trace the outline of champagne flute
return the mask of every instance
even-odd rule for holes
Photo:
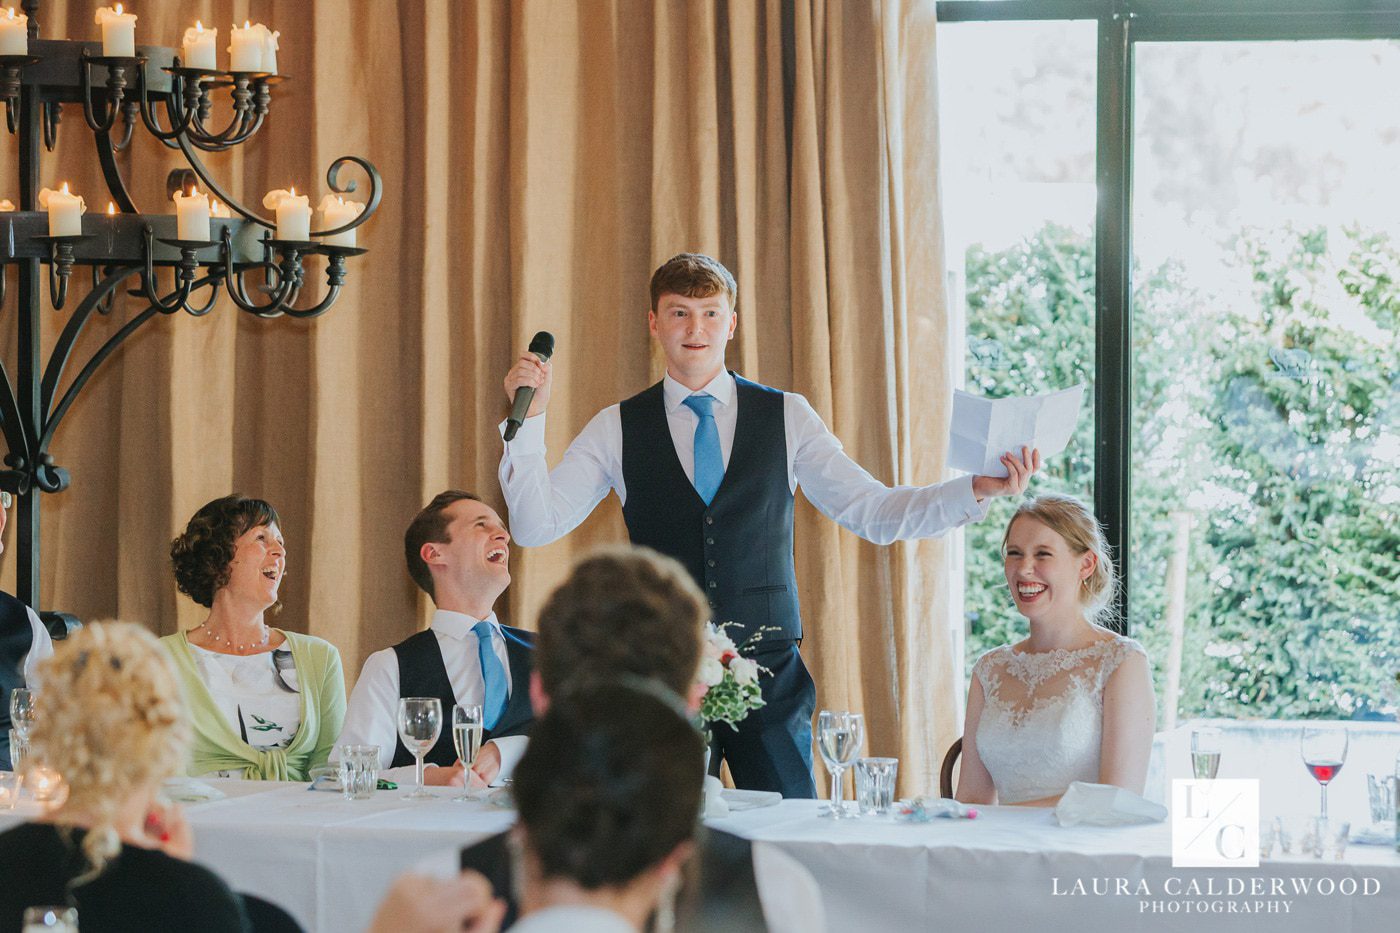
[[[451,799],[455,801],[468,801],[476,798],[470,790],[472,774],[470,770],[482,744],[484,726],[481,705],[454,705],[452,713],[452,737],[458,758],[465,767],[463,793]]]
[[[1221,759],[1222,733],[1219,728],[1205,727],[1194,730],[1191,735],[1191,753],[1193,776],[1197,779],[1216,779]]]
[[[818,720],[818,746],[822,759],[832,777],[831,804],[818,813],[821,817],[839,819],[854,816],[844,805],[844,773],[859,756],[864,740],[864,715],[842,711],[821,711]]]
[[[417,788],[414,792],[404,795],[402,799],[430,799],[434,796],[424,789],[424,755],[436,742],[441,732],[442,720],[442,704],[438,698],[409,697],[400,699],[397,718],[398,734],[404,744],[415,756]]]
[[[12,727],[20,739],[27,741],[34,723],[35,711],[34,704],[35,700],[34,691],[22,687],[12,689],[10,699],[10,715]]]
[[[1321,789],[1321,803],[1320,818],[1325,821],[1328,817],[1327,798],[1327,787],[1340,771],[1346,760],[1349,744],[1349,734],[1345,728],[1305,726],[1302,731],[1300,747],[1302,759],[1309,772],[1319,784]]]

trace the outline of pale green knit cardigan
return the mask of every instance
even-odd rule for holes
[[[159,639],[172,657],[180,677],[194,734],[188,774],[196,776],[219,770],[245,769],[246,780],[308,781],[310,770],[325,763],[342,728],[346,711],[346,694],[339,650],[323,639],[303,634],[282,631],[296,667],[301,696],[301,723],[290,745],[284,749],[257,750],[243,741],[213,699],[197,671],[186,635],[183,631]]]

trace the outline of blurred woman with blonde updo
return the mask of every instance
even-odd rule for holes
[[[1154,699],[1149,662],[1142,645],[1103,626],[1117,591],[1115,573],[1100,526],[1086,505],[1070,495],[1045,495],[1023,502],[1010,520],[1002,544],[1005,577],[1017,609],[1029,622],[1031,634],[1020,642],[991,649],[976,662],[969,690],[957,798],[965,802],[1054,806],[1072,781],[1112,784],[1141,794],[1143,790],[1155,724]]]
[[[83,931],[178,929],[242,931],[249,927],[240,899],[213,872],[189,861],[193,848],[192,834],[180,811],[157,800],[162,781],[184,769],[190,732],[173,666],[153,636],[137,625],[114,622],[89,625],[59,644],[55,655],[38,665],[37,717],[31,740],[34,760],[58,772],[66,783],[66,798],[40,819],[0,834],[0,864],[5,865],[5,882],[0,887],[0,931],[18,931],[26,907],[68,904],[77,908]]]

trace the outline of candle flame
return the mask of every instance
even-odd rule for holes
[[[197,32],[203,32],[202,21],[198,19],[195,27]]]
[[[115,206],[113,202],[109,201],[107,209],[107,214],[110,216],[115,215],[116,211]]]
[[[61,186],[61,193],[65,195],[69,195],[70,194],[68,182],[64,181]]]
[[[297,196],[296,195],[295,188],[293,185],[290,189],[290,195],[293,197]]]
[[[7,15],[9,19],[13,20],[15,17],[15,11],[13,7],[9,7],[7,10]]]
[[[118,16],[122,15],[123,11],[123,7],[121,3],[117,3],[115,6],[115,12]]]
[[[251,28],[251,24],[249,20],[245,20],[245,24],[243,28],[247,30]]]

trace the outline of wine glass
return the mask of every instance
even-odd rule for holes
[[[1328,816],[1327,801],[1327,786],[1338,774],[1346,760],[1349,743],[1349,734],[1345,728],[1305,726],[1302,731],[1300,751],[1305,765],[1321,788],[1321,805],[1320,818],[1326,820]]]
[[[400,699],[398,708],[397,725],[399,735],[404,744],[415,756],[417,789],[410,794],[404,795],[403,799],[431,799],[433,795],[424,789],[424,755],[436,742],[440,734],[442,723],[442,704],[438,698],[409,697]]]
[[[10,702],[10,715],[12,727],[21,740],[27,740],[34,723],[35,711],[34,704],[35,698],[32,690],[25,688],[15,688],[11,691]]]
[[[470,769],[481,747],[484,727],[481,705],[454,705],[452,713],[452,737],[456,753],[466,770],[464,774],[465,781],[462,794],[451,799],[458,801],[468,801],[476,798],[470,790],[472,774]]]
[[[858,759],[864,740],[864,715],[843,711],[821,711],[818,720],[818,747],[824,763],[832,777],[831,804],[818,813],[821,817],[839,819],[854,816],[844,805],[844,772]]]
[[[1191,757],[1194,779],[1216,779],[1220,763],[1222,740],[1222,730],[1212,727],[1203,727],[1192,731],[1191,738]]]

